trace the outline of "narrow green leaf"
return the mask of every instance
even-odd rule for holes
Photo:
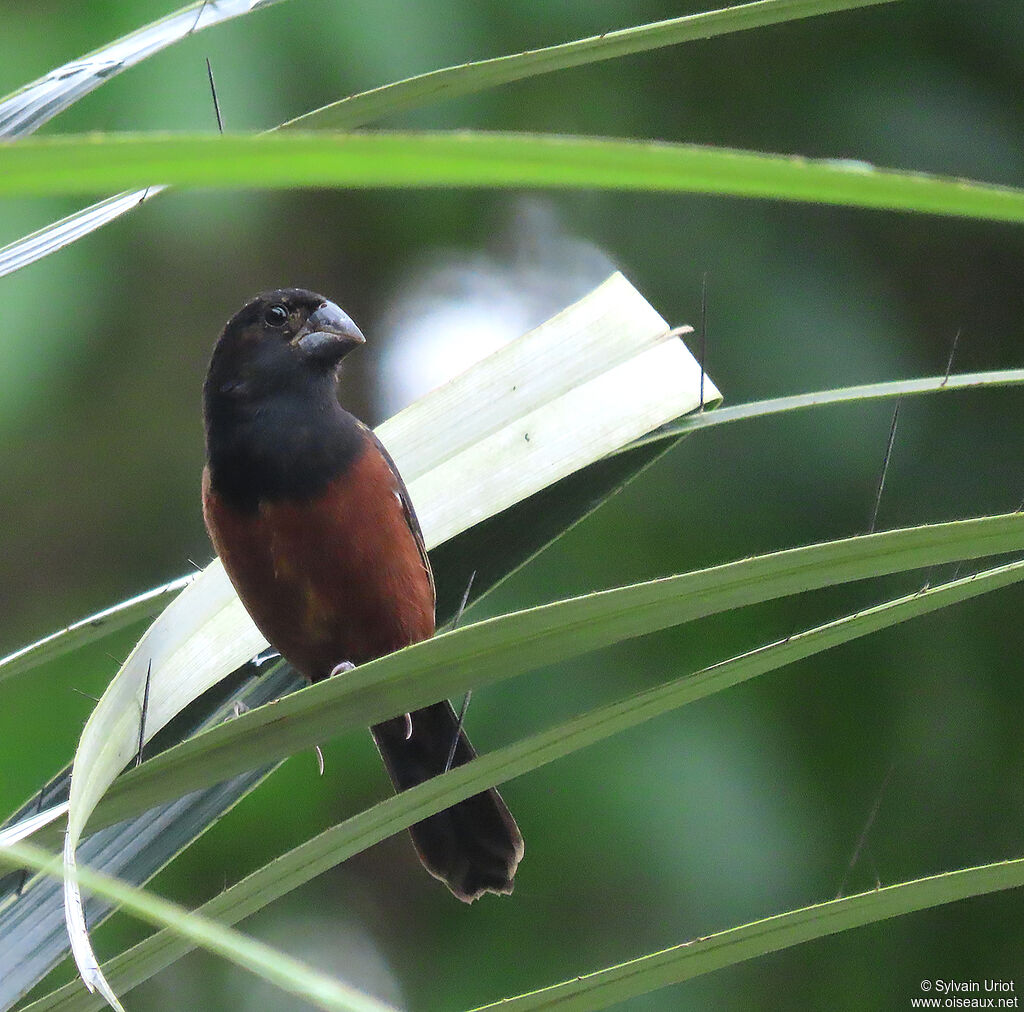
[[[762,0],[754,3],[610,33],[606,35],[531,52],[450,68],[363,93],[309,114],[283,126],[323,126],[328,123],[349,128],[369,122],[371,118],[535,75],[682,41],[772,24],[892,0]],[[163,185],[147,184],[143,190],[118,194],[0,248],[0,277],[11,273],[79,239],[167,189]]]
[[[795,910],[701,938],[528,994],[480,1007],[475,1012],[498,1009],[504,1012],[534,1012],[552,1010],[563,1012],[592,1012],[669,985],[675,984],[740,962],[826,936],[898,916],[976,896],[1024,886],[1024,859],[1014,859],[930,876]],[[855,991],[856,982],[848,979],[846,986]]]
[[[204,29],[280,1],[276,0],[198,0],[191,4],[52,71],[35,81],[0,99],[0,138],[24,137],[116,75],[176,42]]]
[[[726,423],[764,417],[775,414],[843,403],[893,398],[1024,384],[1024,369],[1015,369],[883,382],[782,397],[719,408],[712,412],[695,414],[672,423],[636,441],[625,449],[677,438],[693,431]]]
[[[459,693],[634,637],[725,610],[854,580],[1024,548],[1024,514],[1012,514],[885,532],[789,550],[682,575],[580,597],[500,617],[449,632],[364,665],[338,679],[328,679],[208,731],[164,753],[115,780],[89,825],[97,828],[184,793],[285,756],[354,727],[361,727]]]
[[[302,115],[282,125],[281,129],[348,129],[378,121],[383,117],[438,101],[471,94],[535,76],[682,43],[802,19],[808,17],[893,2],[889,0],[763,0],[609,32],[602,35],[507,56],[463,64],[426,73],[364,92]]]
[[[88,889],[108,897],[136,916],[160,928],[170,927],[178,935],[235,963],[287,992],[298,996],[320,1008],[337,1012],[390,1012],[390,1007],[264,944],[149,893],[81,866],[74,874],[75,880]],[[26,867],[59,879],[67,875],[58,858],[34,846],[23,843],[0,849],[0,862],[17,867]]]
[[[566,478],[548,491],[530,499],[544,497],[543,507],[531,511],[529,523],[518,517],[513,523],[505,513],[468,531],[430,553],[440,580],[457,569],[455,577],[439,587],[440,615],[453,613],[471,572],[476,571],[475,590],[489,589],[578,519],[579,496],[566,494]],[[691,415],[647,435],[618,451],[615,458],[634,453],[639,447],[664,443],[699,429],[786,412],[841,403],[905,397],[957,391],[1024,385],[1024,370],[1001,370],[884,382],[827,390],[740,404]],[[104,636],[136,620],[152,617],[165,605],[165,594],[195,578],[193,573],[162,587],[156,588],[75,623],[17,651],[0,661],[0,679],[21,673]],[[545,536],[516,553],[516,562],[511,568],[496,559],[491,576],[480,571],[501,549],[515,550],[518,537],[534,532],[534,528],[562,504],[573,514],[550,524]],[[596,499],[606,499],[607,491],[603,483],[594,493]],[[601,468],[602,461],[586,470]]]
[[[47,225],[0,248],[0,278],[38,261],[89,235],[98,229],[164,191],[166,187],[156,185],[136,191],[118,194],[95,203]]]
[[[209,136],[97,135],[31,139],[0,147],[0,195],[73,193],[144,185],[147,179],[158,178],[172,184],[199,187],[490,187],[597,188],[633,191],[702,193],[930,213],[1009,222],[1024,221],[1024,190],[965,180],[875,167],[861,162],[825,160],[659,142],[520,134],[447,133],[290,134]]]
[[[189,845],[265,777],[269,770],[264,768],[186,796],[88,836],[79,846],[78,857],[86,866],[140,886]],[[42,878],[26,883],[18,872],[0,878],[0,1009],[10,1008],[35,986],[68,950],[69,939],[64,917],[62,883]],[[256,706],[297,687],[298,677],[283,669],[256,676],[249,671],[225,681],[161,732],[155,749],[173,744],[202,727],[217,723],[229,715],[240,683],[245,685],[243,697],[247,705]],[[47,808],[57,800],[67,800],[71,769],[50,786],[20,814],[29,817],[38,807]],[[99,895],[87,897],[88,923],[95,927],[109,915],[112,904]],[[59,847],[61,836],[55,828],[36,834],[37,844]]]
[[[492,753],[384,801],[309,840],[240,881],[206,903],[199,912],[218,921],[233,924],[341,862],[406,827],[482,790],[506,781],[708,695],[835,646],[932,611],[1024,579],[1024,563],[1018,562],[886,603],[796,635],[592,711]],[[165,929],[114,958],[102,967],[105,975],[120,990],[129,990],[190,951],[192,943]],[[34,1003],[24,1012],[84,1012],[99,1006],[76,980]]]
[[[113,633],[135,622],[151,616],[164,608],[169,600],[195,579],[194,573],[152,589],[78,621],[14,652],[0,660],[0,681],[79,648],[88,643]]]

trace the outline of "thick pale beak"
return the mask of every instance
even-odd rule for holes
[[[365,338],[349,316],[334,303],[327,301],[311,314],[292,342],[307,360],[329,367],[336,365],[353,349],[365,342]]]

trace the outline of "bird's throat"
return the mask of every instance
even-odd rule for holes
[[[211,486],[234,509],[255,511],[261,502],[302,501],[316,496],[354,461],[364,446],[359,422],[339,405],[332,389],[317,398],[285,392],[251,403],[242,398],[221,397],[208,399],[206,406],[206,437]]]

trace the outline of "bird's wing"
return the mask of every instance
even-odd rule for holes
[[[387,463],[395,479],[398,497],[402,505],[406,521],[415,541],[425,571],[429,580],[433,599],[436,605],[436,590],[433,573],[427,552],[421,528],[413,507],[408,491],[400,473],[393,459],[385,447],[369,427],[363,426],[368,435]]]

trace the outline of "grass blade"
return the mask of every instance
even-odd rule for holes
[[[280,0],[196,0],[198,1],[84,56],[60,67],[0,100],[0,138],[17,138],[30,134],[59,113],[113,77],[172,44],[201,30],[278,2]]]
[[[695,38],[704,38],[736,30],[741,30],[893,0],[761,0],[755,3],[629,29],[537,51],[450,68],[357,95],[312,112],[282,127],[326,125],[351,128],[371,122],[372,118],[538,74],[638,52]],[[0,277],[28,265],[87,234],[166,188],[155,184],[143,190],[122,193],[83,210],[0,249]]]
[[[441,69],[360,93],[300,116],[282,125],[285,129],[350,129],[378,121],[387,116],[417,108],[436,101],[468,95],[532,77],[664,47],[826,14],[889,3],[894,0],[763,0],[624,29],[545,48]]]
[[[392,797],[322,833],[236,883],[199,909],[204,916],[234,924],[310,879],[419,820],[489,786],[496,785],[708,695],[832,647],[926,613],[1024,579],[1024,563],[1018,562],[886,603],[796,635],[620,701],[596,709],[529,738],[486,755],[415,788]],[[170,931],[161,931],[104,964],[104,972],[119,990],[128,990],[189,952],[192,944]],[[75,981],[32,1004],[25,1012],[82,1012],[99,1006]]]
[[[563,1012],[589,1012],[753,958],[864,925],[996,891],[1024,886],[1024,858],[950,871],[795,910],[695,940],[541,990],[480,1007],[475,1012],[497,1009],[507,1012],[535,1012],[539,1010],[559,1010]]]
[[[347,729],[363,726],[462,692],[641,635],[721,611],[844,582],[1024,548],[1024,514],[1009,515],[898,530],[783,551],[683,575],[593,594],[491,619],[447,633],[356,668],[342,679],[322,681],[260,711],[254,711],[193,738],[118,778],[96,813],[96,826],[114,822],[190,790],[196,789],[326,740]]]
[[[124,193],[108,198],[70,215],[0,249],[0,278],[41,259],[90,234],[103,225],[130,211],[166,188],[161,186],[154,186]]]
[[[145,592],[78,621],[14,652],[0,660],[0,681],[29,669],[116,631],[153,614],[164,607],[166,603],[195,579],[197,574],[189,574],[178,579]]]
[[[699,429],[786,412],[852,402],[1012,386],[1024,384],[1024,370],[1017,369],[891,381],[808,393],[723,407],[711,412],[693,414],[650,433],[617,452],[616,457],[632,454],[641,446],[662,445]],[[554,495],[545,497],[543,507],[531,511],[529,521],[501,516],[489,531],[487,521],[431,553],[439,581],[439,615],[454,610],[444,602],[450,597],[459,598],[472,570],[488,563],[503,545],[514,549],[519,546],[509,544],[509,532],[525,533],[552,516],[562,503],[570,512],[564,519],[559,518],[536,546],[527,548],[513,568],[504,564],[500,558],[494,562],[492,578],[480,571],[472,600],[479,599],[481,591],[489,590],[522,562],[579,520],[577,498],[560,482]],[[156,588],[75,623],[17,651],[0,661],[0,679],[21,673],[113,631],[130,622],[155,615],[162,606],[162,591],[194,579],[193,573],[161,588]],[[93,624],[110,614],[113,623]],[[602,500],[606,493],[602,487],[593,493]],[[450,582],[444,578],[454,570],[458,573]],[[119,614],[124,608],[131,616]],[[466,548],[471,539],[475,547]]]
[[[882,382],[776,398],[720,408],[713,412],[693,415],[673,423],[638,440],[635,445],[646,445],[666,439],[674,439],[697,430],[731,422],[765,417],[781,413],[850,402],[891,399],[912,396],[995,387],[1024,385],[1024,368]]]
[[[108,897],[136,916],[160,928],[171,926],[177,934],[189,938],[192,943],[230,960],[284,990],[331,1012],[390,1012],[390,1007],[268,946],[144,891],[86,868],[75,871],[75,879],[90,890]],[[0,860],[14,866],[27,867],[58,878],[68,873],[62,870],[58,859],[38,848],[27,844],[18,844],[0,850]],[[113,1007],[124,1012],[111,991],[104,994]]]
[[[861,162],[826,160],[660,142],[538,135],[534,134],[428,133],[224,135],[102,135],[32,139],[0,148],[0,195],[76,194],[93,190],[144,185],[146,178],[161,178],[172,184],[200,187],[316,187],[377,188],[462,186],[600,189],[646,192],[687,192],[936,214],[1015,223],[1024,221],[1024,190],[962,179],[879,168]]]

